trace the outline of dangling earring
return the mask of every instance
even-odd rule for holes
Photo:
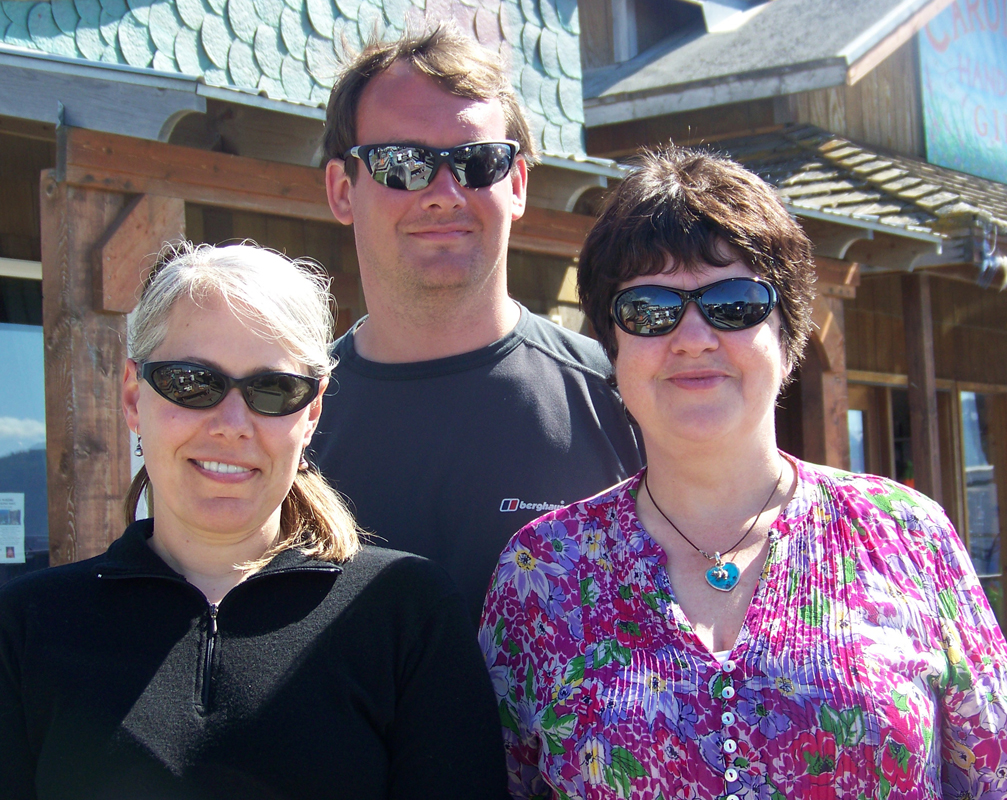
[[[305,471],[309,469],[310,465],[306,457],[306,451],[302,451],[300,461],[298,467],[298,471]]]
[[[137,457],[143,457],[143,451],[141,443],[141,438],[138,434],[136,446],[134,450],[134,455]]]

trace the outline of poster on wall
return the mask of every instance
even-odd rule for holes
[[[919,48],[925,136],[928,162],[1001,182],[1007,182],[1007,0],[955,0],[919,33]]]
[[[0,564],[25,563],[24,493],[0,493]]]

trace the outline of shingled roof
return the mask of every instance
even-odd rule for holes
[[[407,28],[417,30],[432,22],[454,21],[486,47],[501,52],[512,66],[512,79],[527,108],[532,127],[544,151],[556,154],[583,154],[583,114],[577,0],[56,0],[34,3],[23,0],[1,0],[0,5],[0,47],[24,48],[62,57],[199,77],[205,84],[259,93],[278,101],[324,107],[337,69],[336,51],[344,40],[354,48],[374,34],[395,37]]]
[[[728,19],[738,23],[707,29],[701,20],[692,27],[679,30],[628,61],[588,71],[583,83],[588,126],[604,125],[759,98],[772,97],[845,84],[851,68],[887,40],[905,42],[919,26],[941,10],[948,0],[747,0],[748,9]],[[747,4],[735,1],[716,5],[740,8]]]
[[[712,149],[724,151],[771,183],[799,216],[802,210],[836,216],[836,221],[872,221],[895,231],[927,233],[949,238],[972,232],[977,226],[994,226],[1000,234],[1007,234],[1007,185],[961,173],[906,156],[887,154],[810,125],[798,125],[777,132],[717,142]]]

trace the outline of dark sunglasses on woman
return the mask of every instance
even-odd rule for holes
[[[690,291],[677,289],[662,285],[644,285],[634,286],[617,292],[612,301],[611,314],[617,326],[627,333],[635,336],[650,337],[668,334],[675,328],[684,315],[688,303],[694,302],[708,323],[719,331],[735,331],[750,328],[762,323],[770,314],[778,302],[778,296],[774,287],[763,279],[739,277],[721,280]]]
[[[354,146],[344,155],[344,159],[352,157],[360,159],[375,181],[390,188],[411,191],[421,190],[429,186],[441,164],[446,164],[460,185],[472,189],[484,188],[499,182],[508,175],[516,159],[519,148],[518,142],[508,140],[499,142],[473,142],[449,148],[433,148],[413,144],[391,143]]]
[[[211,408],[220,403],[232,388],[238,388],[249,408],[256,413],[268,416],[283,416],[295,413],[305,407],[319,394],[320,379],[297,374],[278,372],[263,372],[240,379],[236,379],[206,365],[177,361],[144,362],[140,370],[141,377],[162,397],[175,404],[186,408],[201,409]]]

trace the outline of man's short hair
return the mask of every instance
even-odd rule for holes
[[[499,100],[503,106],[507,138],[517,141],[525,161],[531,166],[537,161],[537,150],[517,94],[511,84],[502,60],[451,25],[441,25],[428,32],[417,34],[406,33],[396,41],[370,43],[348,63],[332,89],[327,107],[324,143],[326,161],[336,158],[342,159],[350,148],[358,144],[373,144],[356,141],[357,113],[363,92],[370,81],[402,60],[418,72],[431,78],[450,94],[474,100]],[[356,159],[347,159],[345,171],[354,182],[357,172]]]
[[[660,274],[671,257],[679,270],[697,271],[705,265],[726,266],[739,258],[757,275],[765,279],[777,289],[782,320],[781,337],[790,376],[799,363],[811,330],[811,307],[815,274],[812,244],[767,182],[725,156],[675,146],[656,152],[646,151],[638,159],[637,167],[608,199],[601,215],[590,232],[581,253],[578,274],[578,291],[586,314],[611,360],[617,358],[617,344],[609,304],[620,285],[638,276]]]

